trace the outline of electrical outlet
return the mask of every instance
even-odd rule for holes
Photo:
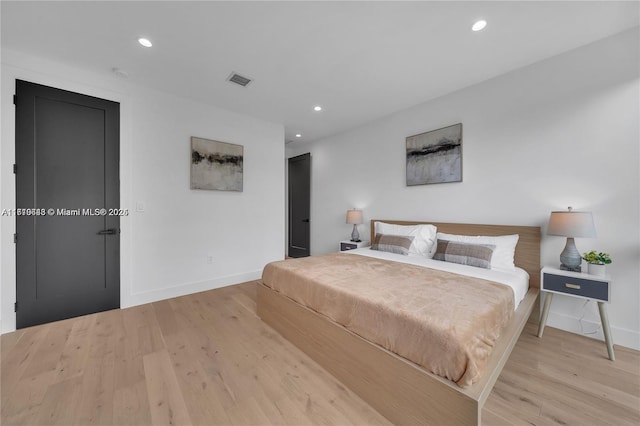
[[[208,255],[206,259],[207,260],[207,264],[212,264],[213,262],[213,257],[212,255]]]

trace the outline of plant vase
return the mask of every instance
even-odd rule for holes
[[[588,263],[588,273],[592,275],[601,276],[605,276],[606,272],[606,265],[602,264]]]

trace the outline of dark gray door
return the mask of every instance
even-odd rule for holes
[[[120,292],[119,273],[119,177],[119,104],[101,99],[18,80],[16,85],[16,195],[17,327],[20,328],[119,307]]]
[[[310,255],[310,189],[311,157],[309,153],[298,156],[288,159],[289,212],[289,234],[288,255],[291,257],[304,257]]]

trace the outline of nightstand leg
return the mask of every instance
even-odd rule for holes
[[[546,293],[545,291],[545,300],[542,314],[539,325],[538,333],[537,335],[539,338],[542,337],[545,325],[546,325],[548,315],[553,296],[553,293]]]
[[[615,357],[609,322],[605,302],[598,302],[599,311],[604,334],[608,352],[609,359],[613,361],[615,360]]]

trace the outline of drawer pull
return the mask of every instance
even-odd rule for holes
[[[581,288],[581,286],[576,284],[565,283],[565,287],[573,289],[580,290]]]

